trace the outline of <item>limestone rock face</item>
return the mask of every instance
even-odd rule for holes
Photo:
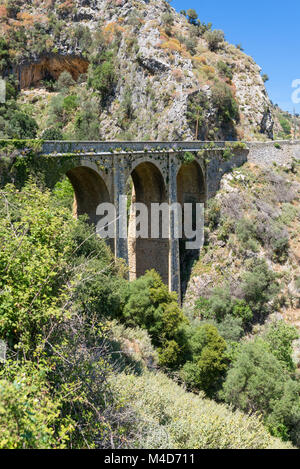
[[[65,56],[59,55],[52,55],[54,56],[43,57],[34,62],[21,66],[19,75],[20,85],[23,90],[31,86],[38,85],[45,79],[50,77],[57,80],[63,71],[67,71],[72,75],[73,79],[77,81],[80,75],[86,73],[89,65],[88,61],[80,57],[69,55]]]
[[[41,80],[49,75],[56,79],[63,70],[69,71],[75,80],[88,69],[87,55],[76,35],[76,27],[89,29],[93,36],[101,29],[109,42],[118,34],[119,44],[116,58],[118,62],[118,79],[110,99],[100,118],[107,139],[114,139],[120,132],[116,116],[127,88],[130,87],[135,118],[127,131],[136,139],[169,140],[189,140],[195,138],[195,128],[188,119],[189,102],[195,94],[201,95],[207,104],[203,112],[198,138],[213,140],[272,138],[274,122],[271,104],[260,74],[260,69],[253,59],[225,41],[216,52],[211,52],[203,36],[198,37],[185,17],[174,10],[166,0],[69,0],[65,2],[58,0],[42,0],[38,2],[24,2],[16,20],[9,19],[8,26],[0,22],[0,33],[7,34],[8,28],[14,27],[16,21],[23,21],[34,24],[39,21],[48,35],[49,53],[39,54],[33,44],[26,46],[26,54],[18,59],[20,83],[22,88],[37,86]],[[222,126],[212,98],[212,89],[216,80],[222,81],[229,86],[239,106],[240,120],[232,125]],[[220,62],[226,64],[232,75],[230,80],[219,72]],[[50,20],[53,13],[62,25],[59,35]],[[187,45],[192,36],[194,43],[194,50]],[[171,17],[171,25],[167,25],[166,16]]]
[[[266,134],[268,137],[272,139],[273,137],[273,131],[274,123],[270,109],[269,107],[268,109],[264,111],[263,117],[261,123],[261,133]]]

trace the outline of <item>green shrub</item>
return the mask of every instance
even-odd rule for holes
[[[233,96],[231,89],[226,83],[222,82],[216,82],[212,88],[212,99],[214,106],[217,110],[219,118],[224,122],[237,121],[239,120],[239,110],[238,105],[236,101]]]
[[[234,317],[228,314],[221,322],[217,322],[214,324],[218,331],[220,335],[224,338],[226,342],[237,342],[241,339],[244,334],[243,323],[243,318],[239,317]]]
[[[191,55],[195,55],[196,53],[196,48],[198,43],[196,38],[190,36],[189,38],[184,39],[184,43],[187,49],[190,53]]]
[[[78,99],[76,95],[68,95],[70,96],[66,96],[63,101],[63,109],[68,113],[70,113],[75,110],[78,106]]]
[[[255,225],[254,221],[248,218],[243,218],[239,220],[238,220],[235,227],[235,232],[239,241],[245,245],[251,240],[255,239],[256,235],[255,229]]]
[[[88,87],[92,88],[100,93],[103,104],[107,101],[108,97],[112,94],[115,84],[116,77],[115,72],[115,67],[113,59],[111,55],[106,54],[100,64],[93,64],[89,66],[88,75]]]
[[[285,225],[289,225],[293,222],[294,222],[296,218],[299,218],[300,214],[299,209],[292,204],[290,203],[283,203],[281,209],[281,214],[279,218],[280,222]]]
[[[262,414],[271,432],[275,435],[286,439],[288,435],[293,438],[294,443],[299,444],[300,390],[299,384],[291,379],[281,361],[279,361],[267,343],[260,339],[256,339],[255,341],[243,344],[235,362],[229,371],[224,385],[222,395],[225,399],[225,401],[246,412],[258,412]]]
[[[211,31],[206,31],[204,35],[204,37],[208,44],[209,49],[212,51],[216,51],[221,45],[224,41],[224,32],[221,30],[215,30]]]
[[[208,108],[208,104],[207,99],[203,93],[197,93],[190,98],[188,103],[187,116],[188,123],[195,133],[195,139],[198,140],[201,129],[202,124],[203,126],[205,116],[205,112]]]
[[[231,313],[232,309],[232,298],[228,287],[215,287],[212,291],[209,300],[209,308],[212,313],[217,321],[221,321],[227,315]]]
[[[233,77],[233,74],[231,69],[228,64],[227,64],[221,60],[217,62],[217,67],[221,75],[222,76],[227,78],[231,81]]]
[[[188,9],[186,13],[188,18],[189,23],[192,24],[196,24],[196,21],[198,17],[198,15],[194,9]]]
[[[64,126],[72,119],[74,111],[76,110],[79,104],[77,95],[70,95],[66,96],[62,93],[53,97],[51,101],[50,107],[50,111],[49,122],[50,126],[53,126],[57,125]]]
[[[253,318],[253,313],[250,307],[246,302],[245,300],[235,300],[233,304],[233,306],[232,313],[234,317],[241,319],[244,325],[245,325],[251,322]]]
[[[7,42],[4,38],[0,38],[0,72],[3,73],[7,68],[9,61],[10,57],[9,52],[9,46]]]
[[[220,380],[227,368],[227,364],[225,355],[226,343],[224,339],[219,335],[218,330],[212,325],[206,324],[192,329],[189,344],[192,355],[192,360],[187,362],[182,369],[181,376],[190,389],[195,390],[201,390],[205,391],[207,395],[212,395],[218,387]]]
[[[195,157],[193,153],[189,152],[185,152],[183,156],[184,165],[185,164],[190,164],[195,161]]]
[[[249,264],[249,271],[246,271],[242,276],[242,290],[246,301],[249,305],[253,312],[264,314],[266,311],[267,303],[275,299],[275,297],[279,292],[279,286],[277,280],[277,275],[269,269],[264,259],[254,259]]]
[[[63,135],[59,128],[53,127],[49,127],[41,134],[41,138],[44,140],[63,140]]]
[[[269,76],[267,74],[263,74],[262,77],[263,82],[266,83],[268,80],[269,82]]]
[[[52,398],[49,385],[46,379],[46,374],[47,368],[29,363],[22,365],[18,365],[11,362],[7,368],[9,368],[9,373],[2,369],[0,377],[0,449],[61,449],[66,447],[66,443],[73,428],[73,423],[71,419],[65,419],[60,417],[62,405],[60,398]],[[8,379],[6,374],[10,375]]]
[[[206,216],[207,223],[211,231],[217,228],[220,222],[221,214],[221,210],[220,201],[215,198],[212,198],[208,201],[207,205]]]
[[[54,187],[52,192],[55,199],[56,204],[66,208],[70,210],[70,212],[73,208],[74,200],[75,192],[74,194],[74,189],[71,183],[67,177],[66,177],[62,179],[63,180],[57,182]]]
[[[215,320],[219,323],[222,323],[226,318],[230,316],[241,319],[244,326],[251,322],[253,318],[252,310],[245,300],[240,300],[233,297],[230,292],[229,287],[225,286],[226,287],[215,287],[210,293],[210,297],[207,299],[201,297],[195,301],[195,316],[204,319],[210,319]]]
[[[286,135],[290,135],[291,131],[291,126],[290,122],[286,119],[285,118],[281,118],[280,120],[280,124],[283,130]]]
[[[174,345],[174,341],[178,344],[184,346],[184,339],[182,336],[182,328],[187,321],[179,307],[177,301],[176,294],[168,292],[168,287],[164,285],[160,277],[153,269],[129,285],[126,303],[123,312],[123,316],[127,324],[131,326],[137,325],[147,330],[149,333],[154,345],[159,348],[159,355],[165,365],[173,366],[179,363],[181,358],[179,353],[180,348]],[[170,357],[170,363],[166,358]],[[175,354],[172,356],[171,351]]]
[[[60,75],[57,81],[56,85],[56,89],[60,91],[68,90],[69,88],[75,84],[75,82],[72,77],[70,73],[66,71],[63,71]]]
[[[163,23],[168,26],[172,26],[174,23],[174,19],[173,15],[169,12],[165,13],[164,13],[161,18]]]
[[[75,117],[75,137],[80,140],[88,139],[91,140],[101,140],[100,127],[99,116],[99,112],[100,102],[94,97],[89,97],[88,95],[84,95],[81,100],[80,108]]]
[[[293,341],[299,338],[299,334],[296,328],[290,325],[283,321],[277,321],[272,323],[268,326],[264,335],[264,340],[270,345],[270,349],[283,366],[287,367],[291,371],[295,371],[295,364],[292,357],[293,353],[293,346],[292,348]]]
[[[254,415],[248,416],[238,411],[233,412],[228,407],[203,398],[203,394],[197,395],[188,392],[161,373],[146,373],[139,377],[123,374],[111,378],[114,389],[118,391],[120,398],[130,401],[134,410],[142,422],[149,421],[153,424],[149,429],[151,433],[151,440],[145,433],[141,448],[167,448],[185,449],[189,448],[198,449],[227,449],[290,448],[290,445],[272,437],[265,428],[259,418]]]
[[[128,87],[126,87],[125,90],[121,104],[121,107],[125,116],[128,120],[132,120],[134,117],[134,110],[132,100],[132,90]]]
[[[57,322],[61,314],[60,310],[66,293],[65,287],[62,286],[62,279],[66,277],[64,264],[74,248],[74,244],[71,240],[71,234],[74,224],[65,210],[54,206],[49,192],[42,193],[34,184],[28,184],[22,192],[17,192],[13,186],[8,186],[2,194],[0,205],[1,218],[0,227],[0,234],[1,244],[7,248],[1,251],[0,258],[0,284],[4,291],[0,307],[1,316],[0,327],[0,334],[3,339],[7,340],[10,346],[19,346],[26,350],[35,349],[42,340],[40,335],[55,316]],[[12,225],[8,224],[5,206],[5,200],[9,200],[15,206]],[[66,219],[70,220],[66,227]],[[18,268],[21,263],[22,269]]]
[[[25,139],[32,139],[36,138],[38,129],[38,125],[35,120],[35,119],[18,109],[18,108],[13,102],[12,104],[8,103],[7,107],[0,108],[0,118],[3,117],[2,126],[0,122],[0,133],[2,133],[2,138]]]

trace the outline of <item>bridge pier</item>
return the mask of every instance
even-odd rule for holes
[[[124,219],[124,210],[122,196],[126,196],[126,177],[120,166],[120,155],[114,155],[114,165],[113,169],[114,187],[114,205],[116,210],[115,231],[115,256],[124,260],[128,265],[128,250],[127,227],[127,218]]]
[[[178,222],[177,215],[173,210],[170,210],[169,231],[169,287],[170,291],[174,291],[178,293],[178,297],[179,303],[181,300],[180,273],[179,241],[175,236],[176,226]],[[177,157],[169,153],[169,206],[170,206],[177,202],[177,176],[178,164]]]

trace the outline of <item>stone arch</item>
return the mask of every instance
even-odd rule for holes
[[[183,164],[178,168],[177,177],[177,199],[183,208],[182,213],[184,220],[184,203],[193,203],[193,214],[195,217],[196,211],[195,206],[197,203],[201,203],[205,204],[207,197],[207,193],[205,175],[205,171],[196,159],[194,161],[188,164]],[[187,285],[188,278],[190,277],[191,270],[193,263],[199,256],[199,250],[187,250],[185,246],[187,240],[185,237],[183,231],[183,238],[179,242],[180,269],[181,283],[181,293],[184,295]],[[193,220],[193,225],[195,225],[195,220]]]
[[[151,203],[165,203],[168,201],[166,184],[162,172],[154,162],[146,161],[142,161],[134,165],[131,172],[132,183],[132,203],[136,202],[145,204],[148,210],[148,237],[144,239],[140,238],[136,238],[136,221],[132,208],[130,211],[128,237],[128,252],[130,279],[132,280],[142,275],[149,269],[155,269],[161,276],[164,282],[168,285],[169,275],[169,238],[162,238],[161,229],[158,238],[151,239]]]
[[[69,170],[68,170],[66,174],[70,181],[73,187],[75,195],[74,206],[74,215],[78,217],[79,215],[87,214],[90,223],[96,226],[100,219],[100,217],[96,213],[98,205],[101,203],[111,202],[111,200],[108,189],[104,180],[98,172],[87,166],[78,166]],[[112,249],[113,246],[113,239],[109,243]]]
[[[148,156],[143,156],[142,158],[134,160],[131,164],[130,169],[130,173],[132,176],[133,171],[140,165],[149,163],[149,167],[154,166],[160,174],[161,177],[165,185],[166,185],[163,168],[160,162],[160,161],[157,160]]]
[[[196,200],[194,201],[205,203],[206,201],[206,192],[205,171],[200,162],[195,159],[192,163],[184,164],[178,167],[177,176],[177,196],[178,202],[183,203],[187,203],[191,199]]]

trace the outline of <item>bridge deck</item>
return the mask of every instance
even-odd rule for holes
[[[47,155],[61,156],[67,153],[75,154],[78,153],[83,153],[86,155],[104,155],[116,153],[120,154],[135,153],[137,154],[150,152],[153,153],[177,152],[209,150],[219,150],[226,147],[226,145],[238,146],[240,142],[197,142],[193,141],[185,142],[119,142],[113,141],[109,142],[105,141],[45,141],[43,144],[43,153]],[[247,148],[245,143],[243,148]]]

